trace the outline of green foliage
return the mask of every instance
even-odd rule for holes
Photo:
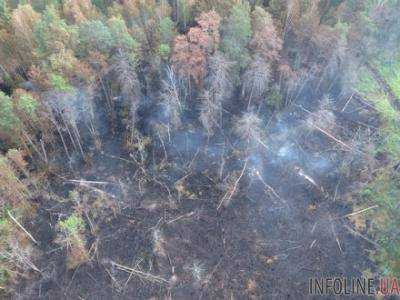
[[[387,96],[382,94],[381,93],[380,97],[375,100],[375,106],[378,111],[380,114],[383,121],[389,123],[394,123],[398,120],[399,116],[398,112],[392,107]]]
[[[248,64],[250,60],[250,54],[248,49],[246,48],[252,36],[251,20],[250,15],[250,8],[249,3],[245,2],[243,3],[237,4],[232,8],[231,13],[227,21],[224,25],[223,32],[223,38],[221,44],[221,49],[227,56],[231,61],[235,62],[239,69],[239,70],[243,70]]]
[[[371,76],[364,70],[358,81],[357,90],[367,97],[374,105],[381,117],[382,125],[380,129],[379,140],[376,148],[376,152],[387,153],[392,160],[396,160],[400,159],[400,113],[391,105],[387,95],[384,94],[380,89],[378,85]],[[387,79],[391,79],[387,77]]]
[[[36,51],[39,56],[47,56],[52,53],[56,53],[64,48],[74,48],[74,44],[76,39],[76,28],[73,26],[68,26],[64,20],[60,18],[58,11],[51,5],[46,7],[46,9],[43,14],[42,18],[36,26],[34,35],[37,45],[38,45]]]
[[[68,195],[68,199],[72,200],[70,201],[75,201],[75,202],[79,201],[79,192],[76,190],[71,190]]]
[[[400,239],[398,233],[398,228],[400,228],[400,210],[398,205],[400,196],[400,176],[390,167],[384,167],[366,187],[363,192],[364,199],[379,205],[379,209],[375,212],[370,214],[372,222],[373,233],[380,247],[372,257],[376,261],[379,266],[383,276],[400,276]],[[360,70],[361,75],[357,84],[357,90],[371,102],[373,103],[379,114],[381,119],[381,124],[379,134],[379,140],[376,146],[376,151],[387,154],[389,159],[394,163],[400,161],[400,113],[392,106],[387,95],[380,89],[379,85],[365,69]],[[371,62],[398,97],[399,96],[400,76],[400,60],[381,61],[377,59]]]
[[[78,214],[74,213],[65,220],[60,220],[58,223],[58,227],[61,233],[56,241],[58,243],[62,245],[67,246],[68,252],[67,263],[67,267],[71,269],[76,267],[81,264],[89,260],[89,254],[85,248],[86,242],[84,235],[85,228],[85,224],[83,219]]]
[[[167,44],[161,44],[159,48],[159,52],[160,56],[164,59],[167,59],[169,57],[171,50],[169,45]]]
[[[366,95],[375,94],[379,93],[379,86],[378,84],[367,71],[368,70],[363,69],[361,74],[358,79],[357,86],[357,90],[362,93]]]
[[[9,247],[8,243],[12,233],[13,224],[12,224],[10,219],[6,216],[6,210],[5,206],[0,208],[0,249],[8,249]],[[1,262],[0,265],[0,273],[2,273],[4,273],[0,275],[0,285],[3,281],[4,280],[8,280],[8,278],[3,278],[1,277],[9,275],[8,272],[4,272],[2,271],[6,271],[1,268]],[[4,258],[1,254],[0,257],[0,263]]]
[[[0,249],[4,249],[8,250],[9,247],[8,242],[10,236],[11,230],[11,226],[10,221],[6,218],[1,216],[0,221],[0,238],[1,240],[0,245]],[[4,286],[3,287],[7,286],[9,279],[10,281],[11,275],[9,271],[6,267],[6,265],[2,266],[4,262],[5,264],[6,258],[4,255],[0,254],[0,286]]]
[[[137,42],[129,33],[126,25],[124,20],[121,18],[114,18],[116,17],[109,19],[108,23],[110,30],[111,35],[113,39],[112,43],[114,47],[120,48],[128,52],[132,51],[136,51],[138,47],[138,43]]]
[[[10,274],[6,269],[0,268],[0,284],[1,286],[5,286],[7,283],[10,277]]]
[[[342,42],[346,42],[348,34],[350,27],[351,26],[347,23],[340,20],[335,24],[335,25],[334,29],[338,31],[340,35],[340,39]]]
[[[10,20],[10,13],[7,1],[5,0],[0,0],[0,26],[8,24]]]
[[[73,91],[73,87],[61,76],[56,74],[52,74],[50,78],[52,86],[56,91],[65,92],[71,92]]]
[[[17,104],[17,109],[20,111],[24,112],[28,117],[32,118],[36,118],[36,111],[38,107],[38,103],[36,99],[34,99],[31,95],[27,94],[22,94],[19,98]]]
[[[362,194],[366,200],[379,205],[379,209],[370,214],[372,222],[373,233],[380,247],[372,258],[378,263],[383,276],[392,276],[396,277],[400,276],[400,238],[398,232],[400,225],[400,210],[398,206],[400,195],[400,176],[389,168],[382,171],[365,189]]]
[[[177,0],[177,20],[180,27],[180,28],[184,30],[192,18],[192,6],[189,0]]]
[[[105,15],[107,14],[107,5],[108,1],[106,0],[91,0],[92,4],[96,7]]]
[[[361,2],[365,8],[361,12],[361,16],[357,25],[362,28],[363,40],[361,51],[364,55],[364,59],[374,59],[380,56],[384,53],[389,54],[395,46],[396,49],[400,43],[400,19],[398,15],[399,0],[390,0],[386,1],[374,0],[366,0]]]
[[[400,51],[395,57],[391,59],[385,60],[379,63],[378,68],[379,71],[381,75],[385,80],[388,84],[398,99],[400,99]]]
[[[117,48],[122,50],[134,58],[139,46],[137,41],[129,34],[128,29],[123,19],[119,17],[113,17],[108,22],[108,26],[100,20],[95,20],[87,21],[80,25],[79,30],[80,50],[79,55],[87,55],[91,51],[100,51],[101,53],[108,54],[112,48]]]
[[[15,114],[13,110],[13,106],[11,98],[6,95],[2,92],[0,90],[0,133],[3,133],[7,135],[11,135],[20,128],[21,124],[20,120],[19,119]]]
[[[79,216],[75,214],[73,214],[65,220],[58,223],[59,227],[67,236],[70,235],[77,235],[83,231],[85,227],[83,219]]]
[[[387,153],[392,160],[396,160],[400,159],[400,116],[398,112],[394,110],[386,96],[383,96],[375,105],[381,115],[383,123],[380,129],[379,140],[377,147],[377,151],[380,152]]]
[[[3,216],[1,217],[0,218],[0,235],[3,241],[7,239],[11,231],[12,226],[11,225],[9,219]],[[3,211],[3,208],[2,209]]]
[[[159,29],[160,33],[161,43],[169,44],[172,41],[175,34],[175,25],[172,20],[168,17],[166,17],[162,19],[159,24]]]
[[[57,8],[60,6],[61,2],[61,0],[30,0],[29,2],[35,10],[41,12],[45,10],[47,6],[53,6],[53,7]]]
[[[36,111],[38,104],[36,100],[27,94],[23,94],[14,105],[11,98],[0,91],[0,134],[8,138],[8,146],[18,143],[19,133],[20,130],[23,126],[23,118],[19,113],[25,114],[24,118],[25,117],[35,120],[36,118]],[[6,147],[4,139],[2,142],[5,144],[1,145]]]
[[[113,38],[111,33],[109,29],[102,21],[98,20],[91,20],[85,22],[81,24],[79,28],[80,54],[86,55],[90,51],[99,51],[103,53],[108,53],[111,49],[113,42]]]

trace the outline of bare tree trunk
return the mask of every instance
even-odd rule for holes
[[[77,145],[78,143],[79,150],[81,153],[82,157],[84,157],[84,153],[81,142],[81,138],[77,127],[76,123],[73,123],[72,126],[73,131],[76,141]]]
[[[44,144],[43,139],[40,139],[41,146],[44,157],[44,159],[47,165],[48,161],[47,154]]]
[[[55,120],[54,123],[56,127],[58,133],[61,139],[63,146],[65,152],[69,160],[71,160],[71,158],[67,147],[65,143],[65,141],[61,132],[59,126]]]

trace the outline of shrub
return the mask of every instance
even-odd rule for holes
[[[159,48],[159,53],[161,57],[161,58],[166,59],[168,59],[169,55],[171,51],[170,46],[167,44],[161,44]]]
[[[72,92],[73,90],[72,86],[68,84],[68,83],[62,76],[54,74],[52,74],[50,80],[51,78],[51,83],[53,87],[56,91],[63,92]]]
[[[84,236],[85,228],[85,224],[83,220],[78,214],[73,214],[65,220],[61,220],[58,224],[59,234],[57,237],[56,242],[61,245],[67,247],[67,268],[72,269],[83,263],[87,262],[89,259],[89,255],[86,249],[86,241]]]

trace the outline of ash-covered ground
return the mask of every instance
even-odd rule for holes
[[[340,95],[315,95],[311,84],[280,114],[266,115],[260,111],[244,113],[241,119],[230,117],[228,107],[225,128],[236,128],[239,124],[242,131],[226,130],[210,139],[192,123],[188,122],[185,128],[145,149],[141,148],[133,153],[122,149],[119,138],[109,138],[101,152],[95,152],[84,164],[81,158],[70,164],[70,170],[52,179],[53,199],[38,199],[40,209],[37,217],[30,227],[41,242],[42,259],[38,264],[43,273],[33,281],[25,281],[20,286],[19,294],[46,299],[64,298],[73,299],[154,299],[162,298],[179,299],[302,299],[307,297],[309,277],[355,277],[374,267],[368,258],[368,252],[374,245],[358,234],[348,216],[352,211],[354,192],[375,161],[364,151],[367,147],[359,139],[373,123],[365,106],[355,100],[350,104]],[[73,206],[85,217],[87,247],[91,260],[72,270],[67,269],[65,257],[68,250],[55,243],[54,228],[59,220],[68,215]],[[75,198],[70,201],[59,202],[54,195],[65,196],[75,190]],[[245,117],[252,120],[249,124],[243,124]]]

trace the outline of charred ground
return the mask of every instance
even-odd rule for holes
[[[171,141],[152,147],[147,165],[141,166],[125,151],[121,151],[124,142],[107,132],[101,139],[106,142],[103,151],[93,154],[87,162],[81,159],[70,165],[70,170],[53,177],[50,187],[57,194],[66,197],[71,190],[79,190],[79,200],[62,202],[56,199],[37,199],[40,208],[36,217],[28,227],[40,241],[43,255],[37,263],[43,273],[20,285],[21,293],[48,298],[90,298],[129,297],[145,298],[169,295],[179,298],[226,298],[234,295],[241,298],[270,296],[290,298],[304,297],[308,290],[309,277],[336,276],[356,277],[366,270],[374,269],[373,263],[368,259],[368,251],[374,247],[345,227],[353,227],[352,222],[345,216],[353,211],[351,190],[356,186],[369,158],[366,154],[350,151],[323,133],[308,126],[307,121],[311,116],[321,114],[320,104],[309,99],[319,97],[310,93],[313,89],[309,86],[298,98],[295,105],[265,119],[266,139],[274,141],[266,148],[259,142],[249,148],[246,141],[244,146],[227,133],[209,139],[192,126],[171,136]],[[85,238],[92,255],[92,260],[69,271],[66,265],[68,250],[55,243],[54,229],[61,218],[76,209],[82,211],[86,224]],[[351,138],[361,128],[359,124],[367,121],[359,113],[351,115],[351,124],[346,123],[347,114],[339,112],[344,103],[330,98],[331,111],[335,117],[335,128],[346,128],[346,134]],[[234,194],[221,205],[221,201],[242,172],[246,160],[247,165]],[[298,167],[315,181],[315,186],[298,173]],[[99,193],[105,196],[100,208],[94,204]],[[150,275],[136,274],[123,269],[119,265],[125,266]],[[59,168],[66,164],[60,157]]]

